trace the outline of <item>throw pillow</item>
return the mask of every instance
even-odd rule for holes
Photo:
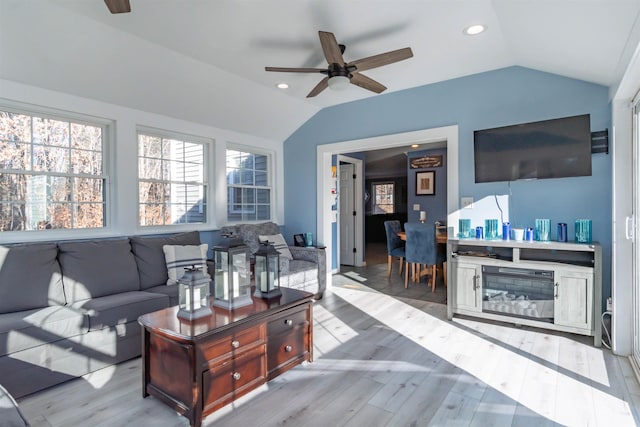
[[[281,234],[277,234],[273,235],[259,235],[260,242],[269,241],[282,256],[287,258],[291,260],[293,257],[286,242]]]
[[[165,256],[168,276],[167,285],[172,285],[177,284],[177,280],[183,276],[185,268],[193,266],[201,268],[204,274],[208,274],[206,261],[207,257],[208,244],[203,244],[199,245],[163,245],[163,249]]]

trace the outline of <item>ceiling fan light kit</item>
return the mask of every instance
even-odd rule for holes
[[[386,90],[385,86],[359,72],[411,58],[413,54],[409,47],[380,54],[346,63],[342,56],[346,46],[338,44],[333,33],[319,31],[319,36],[324,55],[328,64],[327,68],[297,68],[275,67],[265,67],[265,71],[305,73],[318,73],[326,75],[310,92],[306,97],[314,97],[328,87],[334,90],[344,90],[350,83],[376,93],[380,93]]]
[[[329,88],[333,90],[336,90],[341,91],[346,89],[350,83],[350,81],[349,77],[345,76],[334,76],[330,78],[329,77],[328,84]]]

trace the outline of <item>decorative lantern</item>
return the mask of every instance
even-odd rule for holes
[[[210,315],[212,312],[209,305],[209,300],[210,292],[209,288],[211,280],[209,274],[204,274],[200,268],[193,266],[190,268],[186,268],[183,276],[178,280],[179,292],[179,309],[177,315],[180,318],[191,320]]]
[[[248,247],[240,243],[235,239],[225,239],[221,245],[214,247],[215,274],[214,277],[214,305],[228,309],[234,309],[234,308],[252,304],[250,288],[250,264],[249,259],[250,255]]]
[[[255,265],[254,269],[255,283],[255,289],[254,296],[265,298],[272,298],[280,296],[281,292],[279,286],[279,252],[268,241],[262,243],[255,255]]]

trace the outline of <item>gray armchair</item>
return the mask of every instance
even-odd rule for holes
[[[280,286],[298,289],[313,293],[316,299],[322,298],[326,285],[326,255],[324,249],[313,247],[304,247],[288,246],[293,258],[291,259],[280,255]],[[240,224],[232,226],[226,226],[221,229],[221,234],[228,235],[233,235],[242,239],[243,243],[249,247],[251,254],[255,254],[260,244],[259,236],[281,234],[278,225],[273,222],[267,222],[256,224]]]

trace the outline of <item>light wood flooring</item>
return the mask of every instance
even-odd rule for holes
[[[414,284],[405,293],[403,282],[386,282],[386,264],[372,264],[365,268],[349,268],[334,276],[332,291],[314,305],[314,362],[299,366],[204,419],[205,426],[414,426],[637,426],[640,404],[640,389],[627,359],[614,356],[607,350],[594,348],[589,338],[461,317],[446,321],[446,305],[416,297],[426,283]],[[135,359],[22,399],[19,403],[32,426],[187,426],[186,420],[152,397],[142,399],[140,359]],[[423,297],[437,298],[428,290]]]

